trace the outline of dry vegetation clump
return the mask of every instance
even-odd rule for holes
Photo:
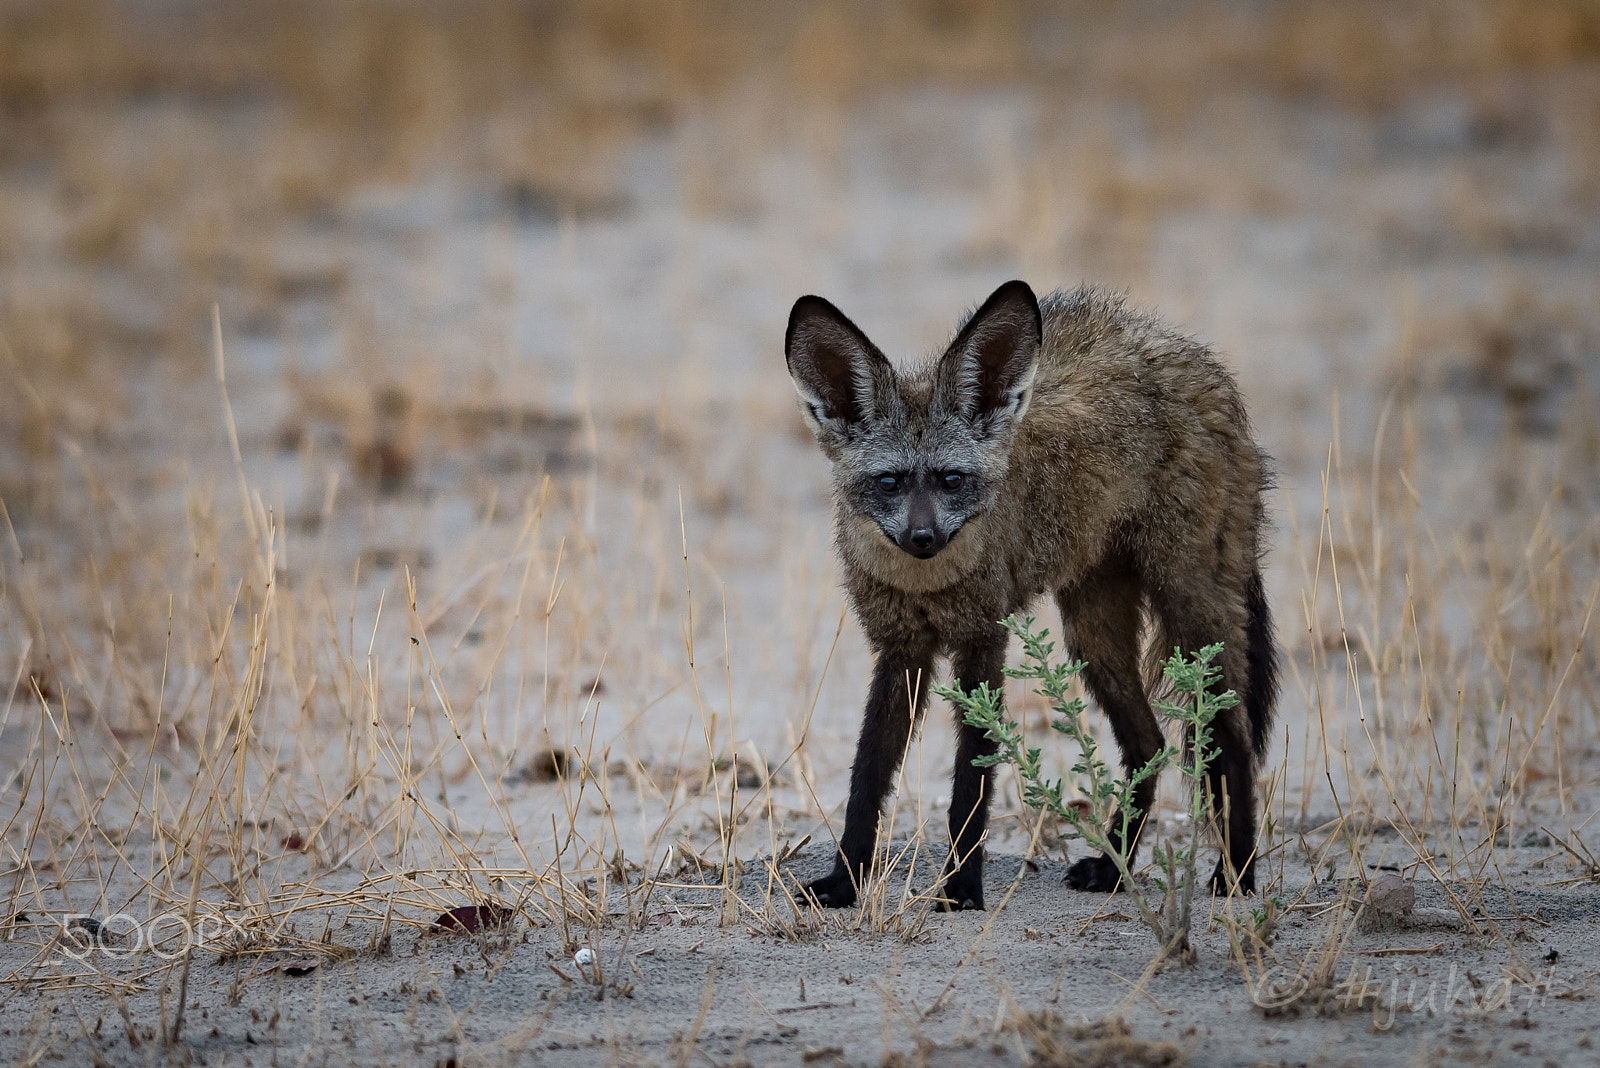
[[[1042,1068],[1109,1068],[1126,1065],[1142,1068],[1170,1068],[1184,1063],[1188,1059],[1180,1047],[1169,1041],[1148,1041],[1134,1038],[1132,1030],[1120,1017],[1079,1025],[1068,1025],[1053,1011],[1026,1015],[1012,1023],[1016,1031],[1033,1045],[1029,1064]]]
[[[1582,0],[1139,8],[927,0],[883,4],[403,3],[116,4],[0,3],[0,938],[0,1048],[20,1060],[157,1057],[151,1046],[235,1061],[248,1041],[328,1049],[321,1004],[367,1014],[369,1059],[509,1060],[526,1050],[644,1062],[747,1056],[828,1015],[851,1050],[1021,1037],[1039,1064],[1177,1063],[1202,1036],[1144,1042],[1119,1023],[1074,1028],[1036,1010],[1120,997],[1126,1015],[1249,997],[1275,1020],[1381,1010],[1365,979],[1369,959],[1421,967],[1464,945],[1520,993],[1589,998],[1594,965],[1573,935],[1596,877],[1600,763],[1600,377],[1595,248],[1600,248],[1600,8]],[[1194,923],[1209,963],[1174,980],[1125,955],[1123,905],[1061,901],[1052,866],[1068,847],[1006,777],[990,848],[1001,910],[956,921],[931,915],[931,878],[944,856],[942,730],[918,737],[860,910],[826,914],[797,902],[793,879],[830,855],[865,666],[828,558],[827,486],[794,414],[777,347],[784,308],[802,290],[847,293],[904,351],[935,344],[952,306],[1007,276],[1116,284],[1229,353],[1281,472],[1273,592],[1285,657],[1284,715],[1263,775],[1262,897],[1217,903]],[[1372,878],[1390,868],[1458,924],[1446,934],[1357,923]],[[1164,792],[1151,841],[1182,848],[1204,834]],[[1026,730],[1043,725],[1047,704],[1018,687],[1008,705]],[[659,1019],[583,1016],[653,999]],[[1051,740],[1044,759],[1069,768],[1075,751]]]

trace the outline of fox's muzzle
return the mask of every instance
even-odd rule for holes
[[[902,550],[920,559],[930,558],[939,552],[950,540],[950,535],[941,529],[937,504],[932,493],[924,487],[920,487],[911,494],[905,516],[905,524],[893,539]]]
[[[937,554],[950,540],[948,536],[931,527],[919,527],[906,528],[894,541],[903,550],[920,559],[930,558]]]

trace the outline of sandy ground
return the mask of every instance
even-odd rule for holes
[[[21,1063],[1216,1064],[1593,1063],[1600,929],[1592,817],[1600,807],[1600,666],[1588,627],[1599,573],[1594,384],[1600,377],[1600,77],[1593,54],[1511,49],[1493,65],[1431,68],[1403,18],[1366,85],[1360,34],[1304,17],[1305,57],[1259,72],[1237,55],[1277,23],[1241,6],[1191,24],[1160,10],[1082,21],[1025,6],[988,60],[980,25],[949,37],[971,61],[845,92],[755,67],[712,90],[688,89],[600,45],[567,73],[584,122],[622,128],[567,144],[538,94],[449,142],[436,116],[406,119],[440,144],[477,152],[526,127],[545,137],[519,172],[441,151],[400,172],[327,179],[294,111],[252,81],[166,90],[137,63],[127,86],[70,92],[27,119],[56,59],[20,91],[0,172],[0,393],[0,494],[8,521],[0,657],[5,678],[0,1055]],[[1082,845],[1030,841],[1014,778],[1001,775],[984,914],[934,915],[914,897],[943,857],[951,733],[937,708],[907,758],[890,849],[908,854],[865,910],[798,912],[777,882],[821,873],[840,817],[868,659],[829,560],[827,470],[796,415],[780,352],[783,316],[802,291],[831,296],[897,358],[940,346],[962,309],[1018,274],[1040,287],[1102,281],[1220,347],[1280,468],[1270,580],[1286,679],[1264,792],[1264,895],[1211,906],[1192,965],[1147,973],[1155,945],[1127,898],[1072,894],[1059,878]],[[444,909],[489,900],[516,905],[504,930],[431,931]],[[1350,909],[1382,873],[1414,883],[1412,917]],[[1234,950],[1220,915],[1247,925],[1269,897],[1280,912],[1267,943]],[[1168,783],[1154,840],[1186,834]],[[78,914],[107,925],[99,946],[62,936]],[[249,199],[268,178],[293,190],[287,209]],[[1011,706],[1034,729],[1045,710],[1019,687]],[[1057,768],[1073,756],[1049,731],[1032,731]],[[212,301],[225,352],[226,400],[216,381]],[[816,53],[852,62],[824,24]],[[191,916],[203,948],[174,956]],[[426,32],[396,54],[433,56]]]
[[[678,889],[616,900],[616,928],[588,934],[546,926],[475,935],[403,932],[374,952],[371,924],[333,922],[328,939],[353,951],[344,959],[278,954],[195,958],[183,1039],[189,1055],[207,1064],[570,1063],[874,1063],[894,1055],[929,1064],[1233,1064],[1590,1063],[1600,958],[1600,906],[1590,885],[1552,885],[1542,848],[1502,849],[1510,889],[1479,894],[1463,884],[1483,933],[1445,926],[1360,925],[1342,906],[1339,884],[1279,885],[1291,905],[1271,941],[1283,961],[1302,962],[1339,939],[1336,982],[1310,991],[1296,964],[1247,962],[1248,984],[1216,925],[1197,937],[1198,964],[1145,975],[1154,943],[1124,899],[1074,894],[1059,884],[1066,865],[1053,859],[1023,867],[1015,855],[999,854],[989,864],[990,891],[1004,909],[946,916],[915,907],[880,929],[860,913],[800,917],[788,932],[759,923],[765,881],[746,876],[738,894],[749,906],[724,917],[721,890]],[[4,1036],[11,1049],[70,1062],[138,1063],[166,1058],[155,1022],[175,994],[132,957],[96,961],[108,976],[145,976],[150,988],[125,998],[126,1018],[101,995],[45,977],[83,971],[57,947],[54,964],[29,963],[36,991],[8,1007]],[[1444,888],[1424,882],[1417,889],[1416,913],[1454,914]],[[22,966],[35,954],[28,931],[5,950],[6,968]],[[815,848],[785,868],[802,878],[826,869]],[[577,967],[571,952],[588,947],[598,963]]]

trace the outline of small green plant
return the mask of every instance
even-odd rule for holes
[[[971,691],[939,686],[934,692],[956,704],[967,724],[984,729],[997,746],[996,753],[973,760],[978,766],[1015,765],[1023,785],[1023,801],[1066,824],[1067,832],[1112,859],[1124,885],[1132,893],[1144,922],[1156,936],[1162,958],[1193,959],[1189,941],[1199,839],[1196,833],[1180,848],[1167,841],[1154,854],[1162,876],[1153,879],[1161,894],[1155,902],[1140,892],[1131,872],[1126,844],[1144,816],[1133,802],[1135,788],[1176,760],[1185,788],[1190,826],[1198,829],[1208,817],[1210,801],[1205,771],[1216,753],[1210,726],[1218,713],[1239,703],[1233,692],[1212,693],[1222,673],[1214,664],[1222,645],[1207,646],[1188,659],[1177,650],[1162,664],[1173,698],[1154,702],[1167,719],[1180,723],[1186,743],[1183,747],[1167,745],[1125,779],[1118,778],[1099,754],[1097,741],[1084,722],[1085,701],[1069,695],[1070,681],[1086,667],[1083,662],[1052,663],[1053,646],[1047,630],[1033,631],[1034,617],[1011,616],[1002,624],[1023,643],[1024,661],[1019,667],[1005,667],[1006,676],[1033,681],[1056,713],[1050,727],[1076,742],[1080,756],[1071,769],[1075,797],[1069,797],[1065,781],[1044,776],[1041,748],[1027,746],[1020,728],[1004,714],[1002,694],[983,683]]]
[[[1255,933],[1264,940],[1269,936],[1276,921],[1282,913],[1285,907],[1285,901],[1280,896],[1273,896],[1268,898],[1262,907],[1250,907],[1249,912],[1252,927]]]
[[[1192,955],[1188,940],[1194,892],[1198,880],[1197,861],[1201,837],[1197,831],[1207,819],[1212,805],[1207,777],[1208,766],[1217,753],[1211,730],[1217,714],[1240,703],[1234,691],[1213,692],[1213,687],[1221,680],[1221,669],[1213,663],[1224,647],[1218,643],[1199,649],[1192,658],[1185,658],[1177,648],[1163,663],[1163,673],[1172,688],[1172,698],[1155,700],[1155,708],[1169,720],[1179,724],[1186,742],[1178,761],[1178,771],[1183,781],[1189,826],[1194,829],[1183,846],[1176,848],[1169,839],[1153,852],[1164,878],[1154,879],[1163,894],[1163,913],[1172,941],[1167,948],[1181,952],[1186,960]]]

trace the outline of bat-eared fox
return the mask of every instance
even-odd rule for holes
[[[1121,299],[1086,287],[1037,300],[1027,283],[1001,285],[964,323],[941,357],[899,371],[837,307],[814,295],[796,301],[786,331],[786,358],[805,420],[832,464],[836,541],[849,598],[873,651],[873,670],[834,870],[804,888],[819,905],[850,907],[872,858],[883,804],[925,703],[936,661],[948,657],[957,686],[1001,685],[1008,635],[999,622],[1049,592],[1060,610],[1068,652],[1087,663],[1082,679],[1111,726],[1126,768],[1142,767],[1164,743],[1145,685],[1140,640],[1148,617],[1158,653],[1222,643],[1220,686],[1241,700],[1215,722],[1209,793],[1226,848],[1211,879],[1213,892],[1254,892],[1255,762],[1266,746],[1277,682],[1273,633],[1260,570],[1269,459],[1254,442],[1236,384],[1207,347],[1125,307]],[[938,897],[944,909],[983,909],[982,862],[993,771],[972,764],[995,748],[982,731],[959,723],[949,819],[952,846]],[[1110,858],[1091,855],[1070,866],[1066,884],[1087,891],[1113,891],[1119,876]],[[1156,780],[1147,777],[1134,792],[1139,813],[1150,812]]]

